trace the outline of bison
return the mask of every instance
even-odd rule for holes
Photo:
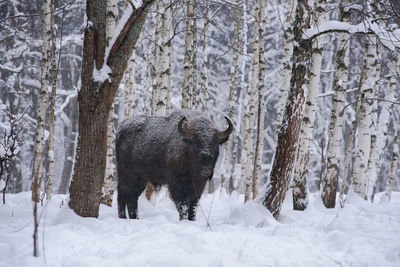
[[[212,178],[214,169],[219,153],[219,145],[228,140],[233,128],[231,121],[225,116],[229,128],[219,132],[204,112],[186,109],[173,111],[169,116],[135,116],[124,120],[118,128],[116,140],[116,157],[118,180],[118,214],[120,218],[126,218],[126,206],[129,218],[138,218],[137,203],[138,198],[144,190],[148,181],[157,188],[163,185],[167,185],[171,197],[174,202],[179,213],[180,220],[184,219],[195,220],[197,205],[207,181]]]

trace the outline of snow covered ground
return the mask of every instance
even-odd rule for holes
[[[160,193],[155,207],[142,197],[139,203],[139,220],[118,220],[116,207],[101,206],[99,219],[78,217],[66,206],[66,195],[55,195],[48,205],[42,210],[40,233],[40,257],[36,258],[32,256],[32,240],[33,226],[31,196],[30,192],[6,196],[6,205],[0,205],[0,266],[14,267],[19,266],[71,266],[75,267],[124,266],[169,266],[173,267],[200,266],[342,266],[400,266],[400,192],[394,192],[391,203],[387,201],[383,194],[378,194],[375,205],[354,197],[348,199],[345,208],[325,209],[317,196],[311,196],[309,207],[304,212],[292,211],[290,196],[286,199],[279,221],[275,221],[263,206],[256,203],[242,204],[242,197],[228,196],[224,193],[203,196],[197,215],[197,222],[180,221],[174,206],[164,191]],[[206,219],[209,216],[209,227]]]

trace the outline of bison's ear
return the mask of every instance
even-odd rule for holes
[[[186,139],[191,140],[193,136],[193,133],[187,129],[187,121],[186,117],[184,117],[179,121],[178,126],[178,132]],[[182,125],[185,123],[185,126]]]

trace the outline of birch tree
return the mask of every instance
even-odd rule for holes
[[[245,123],[243,143],[242,161],[245,165],[243,176],[245,181],[245,196],[244,198],[246,203],[251,198],[253,174],[254,161],[254,131],[255,121],[256,97],[257,85],[259,69],[260,47],[260,41],[258,33],[260,28],[260,12],[259,14],[260,6],[260,1],[256,0],[255,5],[255,13],[254,33],[254,37],[251,72],[249,90],[248,89],[249,99],[248,107],[244,115],[244,119]]]
[[[256,134],[254,158],[254,163],[252,177],[252,197],[253,199],[257,196],[258,192],[258,185],[260,180],[261,174],[262,160],[264,144],[264,136],[265,102],[264,104],[265,85],[264,78],[265,78],[264,39],[264,30],[266,26],[266,8],[269,1],[259,1],[259,8],[257,17],[258,17],[259,28],[257,32],[259,49],[258,54],[258,79],[257,84],[258,97],[257,95],[258,102],[257,111]]]
[[[193,59],[195,51],[194,49],[195,29],[195,12],[194,14],[196,0],[187,0],[186,19],[186,35],[185,42],[184,63],[184,67],[182,89],[182,97],[181,108],[188,108],[192,107],[193,100],[194,96],[193,79],[194,72],[193,67]]]
[[[50,201],[52,192],[54,171],[54,134],[55,112],[56,89],[57,87],[57,74],[58,72],[56,64],[56,40],[55,19],[54,4],[54,0],[51,0],[50,6],[51,16],[50,24],[51,32],[51,66],[52,70],[51,89],[50,101],[49,112],[49,128],[48,153],[48,161],[49,163],[46,188],[46,199]]]
[[[370,162],[369,160],[368,167],[366,177],[370,177],[370,181],[368,189],[368,199],[373,201],[377,181],[378,173],[381,168],[384,155],[385,154],[380,152],[383,151],[387,142],[390,119],[393,113],[394,104],[395,98],[395,90],[397,83],[397,68],[400,62],[400,57],[395,55],[390,54],[389,58],[390,62],[390,76],[385,96],[385,101],[382,101],[382,106],[381,110],[377,124],[376,142],[376,146],[373,153],[371,153]],[[379,83],[376,83],[375,92],[377,92]],[[382,68],[380,66],[379,70]]]
[[[235,121],[234,117],[238,114],[234,112],[237,106],[237,101],[238,99],[237,92],[241,90],[241,75],[242,73],[240,64],[243,50],[242,49],[241,40],[244,23],[243,19],[245,7],[245,1],[236,0],[234,10],[234,18],[235,26],[234,30],[233,55],[230,71],[230,83],[227,116]],[[234,171],[236,159],[234,150],[231,154],[231,149],[235,150],[235,142],[240,124],[236,124],[234,131],[233,136],[227,140],[224,147],[223,160],[221,176],[221,188],[223,188],[225,183],[226,178],[230,178],[229,184],[231,189],[233,189],[233,176],[229,175]]]
[[[32,186],[32,201],[34,202],[33,207],[34,224],[33,245],[33,256],[37,257],[39,256],[38,245],[38,232],[39,220],[37,212],[37,204],[40,200],[40,192],[42,177],[42,166],[45,150],[45,140],[44,131],[45,125],[44,125],[46,113],[49,81],[50,57],[51,53],[50,49],[51,35],[51,0],[44,0],[43,5],[44,9],[43,24],[43,35],[42,58],[41,88],[40,93],[38,117],[37,116],[36,138],[35,142],[34,163]]]
[[[45,120],[46,114],[48,93],[47,92],[49,84],[50,57],[51,53],[50,47],[51,37],[51,0],[45,0],[43,5],[45,14],[43,18],[43,35],[42,58],[41,90],[40,91],[39,108],[37,120],[36,136],[35,145],[33,176],[32,191],[32,201],[37,202],[40,200],[40,186],[41,188],[43,162],[45,150],[45,137],[44,133],[45,129]]]
[[[129,13],[126,21],[121,21],[120,32],[114,35],[111,44],[106,45],[106,1],[92,0],[87,0],[86,8],[87,24],[84,33],[84,37],[81,88],[78,93],[79,113],[79,132],[74,173],[70,188],[70,199],[69,206],[79,215],[85,217],[98,217],[99,206],[101,195],[101,189],[105,171],[107,142],[106,143],[107,126],[106,122],[108,118],[114,98],[128,61],[138,38],[145,20],[147,11],[153,2],[152,0],[143,1],[140,6],[124,11]]]
[[[327,159],[326,166],[322,179],[322,192],[321,197],[326,208],[335,208],[336,195],[340,166],[340,159],[343,136],[342,132],[343,126],[343,111],[345,107],[348,74],[349,58],[349,48],[348,35],[345,33],[338,33],[338,49],[336,55],[336,70],[334,80],[334,94],[332,100],[332,107],[326,156]],[[340,7],[340,16],[339,20],[343,22],[350,22],[350,13],[347,8],[350,3],[348,0],[342,0]]]
[[[307,207],[308,201],[307,176],[308,174],[308,165],[310,154],[310,148],[313,137],[313,132],[316,113],[316,108],[318,97],[320,80],[320,76],[322,57],[322,41],[315,38],[312,41],[312,52],[309,89],[305,106],[303,119],[299,137],[299,142],[298,153],[296,161],[292,184],[293,204],[293,208],[296,210],[303,210]],[[324,3],[325,1],[321,0],[314,2],[314,13],[313,26],[318,28],[319,24],[323,22],[325,9]]]
[[[156,83],[155,92],[153,92],[152,107],[152,114],[157,115],[164,115],[164,116],[169,114],[170,93],[171,87],[171,67],[172,53],[171,42],[172,14],[172,5],[171,1],[162,1],[161,6],[162,13],[161,14],[161,23],[159,53],[157,56],[159,57],[158,61],[159,63],[157,67],[156,76]]]
[[[349,177],[350,164],[352,157],[353,142],[355,138],[356,128],[357,128],[359,112],[360,108],[360,104],[363,100],[361,94],[361,88],[359,85],[358,91],[357,89],[355,104],[356,105],[354,109],[355,117],[351,124],[350,135],[347,142],[346,146],[344,163],[343,170],[343,174],[342,183],[339,196],[340,204],[343,209],[344,205],[345,199],[345,194],[347,191],[348,187],[350,183],[348,183]]]
[[[209,17],[210,4],[209,0],[206,0],[205,5],[206,11],[205,9],[204,19],[203,36],[203,40],[202,53],[203,57],[201,69],[201,81],[200,85],[199,104],[199,109],[205,112],[206,113],[208,113],[208,91],[207,87],[208,75],[208,63],[207,38],[208,30],[210,22]]]
[[[387,186],[386,191],[386,195],[390,201],[391,199],[391,195],[393,188],[394,181],[398,163],[398,151],[400,135],[400,127],[398,126],[397,132],[393,141],[393,148],[391,158],[391,162],[389,172],[389,177]],[[400,121],[399,119],[398,125],[400,125]]]
[[[361,92],[364,96],[364,100],[361,104],[360,109],[358,130],[354,161],[352,183],[354,192],[361,196],[362,198],[367,199],[367,178],[365,175],[371,150],[371,142],[372,134],[375,134],[375,124],[376,120],[373,116],[376,105],[374,90],[375,84],[377,80],[377,61],[376,48],[371,40],[371,38],[366,38],[366,54],[364,59],[363,72],[360,80]]]
[[[114,187],[113,176],[114,178],[113,150],[115,143],[115,137],[114,114],[114,102],[111,107],[110,112],[107,123],[107,141],[106,164],[105,175],[104,179],[104,183],[102,192],[101,203],[111,207],[113,198]],[[110,44],[115,29],[116,23],[116,19],[118,16],[118,11],[117,4],[115,0],[107,0],[106,30],[106,38],[107,44]]]
[[[123,109],[123,118],[127,118],[132,116],[133,114],[134,98],[134,86],[133,82],[135,75],[135,58],[131,57],[128,62],[126,72],[125,70],[124,78],[124,82],[125,88],[124,95],[123,100],[124,98]]]
[[[275,141],[277,138],[282,120],[283,112],[289,89],[292,70],[292,66],[293,44],[294,35],[293,34],[293,29],[295,17],[295,12],[297,4],[297,0],[288,0],[287,5],[286,16],[284,24],[284,50],[282,72],[282,83],[279,89],[279,95],[277,111],[276,134]]]
[[[305,89],[309,81],[309,71],[308,67],[310,63],[311,57],[312,44],[310,39],[303,39],[302,37],[304,30],[310,27],[310,12],[311,8],[307,1],[299,0],[296,10],[296,14],[294,26],[294,33],[293,66],[289,92],[284,111],[282,123],[278,136],[277,145],[270,175],[269,181],[266,185],[262,203],[265,205],[275,218],[279,216],[283,201],[286,195],[289,185],[294,163],[297,143],[303,114],[304,105],[306,94]]]
[[[231,75],[231,81],[235,81],[237,87],[234,99],[234,106],[239,106],[238,110],[233,107],[233,119],[235,117],[237,122],[232,140],[232,164],[228,173],[229,180],[228,185],[228,190],[230,194],[235,190],[240,193],[243,182],[241,174],[239,179],[234,178],[240,153],[240,148],[243,148],[243,131],[245,128],[245,121],[242,119],[248,105],[248,95],[245,89],[246,88],[245,73],[247,62],[245,55],[245,51],[247,51],[248,30],[247,23],[247,6],[246,1],[242,1],[238,7],[240,12],[238,17],[239,23],[239,47],[238,68],[233,71],[238,76],[232,79]],[[240,165],[242,168],[242,173],[244,173],[244,165],[241,161]]]

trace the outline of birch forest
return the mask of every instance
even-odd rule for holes
[[[254,200],[264,204],[276,219],[280,215],[283,199],[292,194],[294,210],[306,210],[310,193],[318,193],[326,208],[344,207],[349,194],[355,194],[372,203],[377,193],[384,192],[389,200],[393,191],[400,191],[400,165],[398,161],[400,133],[400,3],[395,0],[372,1],[350,0],[218,0],[108,1],[80,0],[62,1],[54,0],[34,1],[11,0],[0,2],[0,167],[2,202],[7,202],[7,195],[31,190],[33,203],[47,202],[55,194],[71,194],[70,207],[83,216],[98,217],[98,211],[85,211],[83,207],[102,203],[111,206],[117,179],[115,167],[115,129],[123,119],[140,114],[165,116],[175,109],[188,108],[204,111],[223,130],[226,116],[234,123],[234,129],[228,141],[221,147],[213,178],[208,184],[204,194],[224,191],[232,195],[244,195],[244,202]],[[101,136],[84,137],[84,128],[97,123]],[[96,105],[102,105],[97,116],[82,118]],[[96,20],[95,8],[103,11],[105,26]],[[154,188],[148,184],[145,195],[151,200]],[[99,195],[96,199],[89,198],[91,194]],[[99,34],[100,26],[107,30]],[[95,54],[90,57],[93,46]]]

